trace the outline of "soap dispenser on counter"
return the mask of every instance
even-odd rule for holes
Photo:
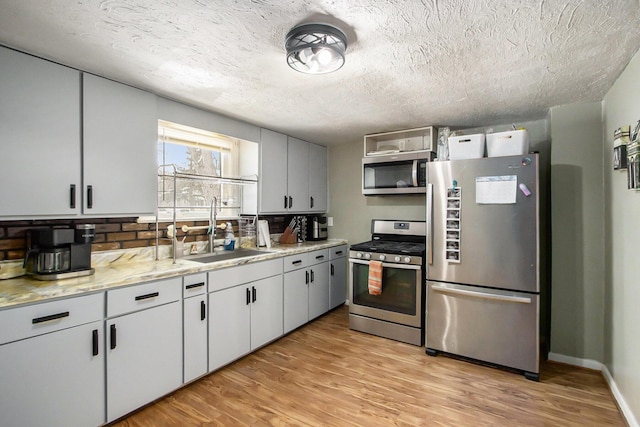
[[[234,250],[235,246],[235,236],[234,236],[232,224],[228,221],[226,224],[226,231],[224,241],[224,250],[228,250],[230,251]]]

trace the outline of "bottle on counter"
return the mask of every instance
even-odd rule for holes
[[[226,230],[224,242],[224,250],[234,250],[235,246],[235,237],[233,232],[233,228],[230,222],[227,222],[226,226]]]

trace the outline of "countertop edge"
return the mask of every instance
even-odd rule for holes
[[[95,275],[55,281],[41,281],[25,276],[10,279],[0,280],[0,311],[54,300],[91,294],[144,283],[146,282],[211,271],[269,260],[312,251],[349,244],[345,239],[330,239],[325,241],[315,242],[307,242],[289,245],[276,245],[269,248],[263,248],[264,254],[209,263],[202,263],[179,257],[174,264],[172,259],[164,259],[156,261],[131,261],[95,267]]]

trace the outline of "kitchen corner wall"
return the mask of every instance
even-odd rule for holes
[[[362,188],[361,174],[363,151],[363,140],[354,141],[328,147],[329,201],[329,208],[327,215],[333,217],[334,226],[328,228],[329,238],[346,238],[351,244],[369,240],[371,236],[371,219],[425,220],[426,214],[425,195],[399,196],[362,196]]]
[[[604,205],[605,219],[604,224],[606,237],[604,245],[605,264],[604,287],[604,362],[631,411],[635,414],[635,426],[640,418],[640,310],[638,304],[640,298],[640,190],[627,190],[626,170],[613,170],[613,131],[621,126],[630,125],[632,130],[640,117],[640,50],[634,57],[606,95],[603,102],[604,134],[604,178],[605,192]]]
[[[550,111],[552,144],[551,167],[552,199],[552,270],[551,351],[556,354],[598,361],[603,360],[605,282],[604,277],[604,195],[602,149],[602,115],[600,102],[556,106]]]

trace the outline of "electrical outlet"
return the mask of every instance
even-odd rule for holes
[[[333,217],[328,217],[327,220],[327,225],[329,226],[333,226]]]

